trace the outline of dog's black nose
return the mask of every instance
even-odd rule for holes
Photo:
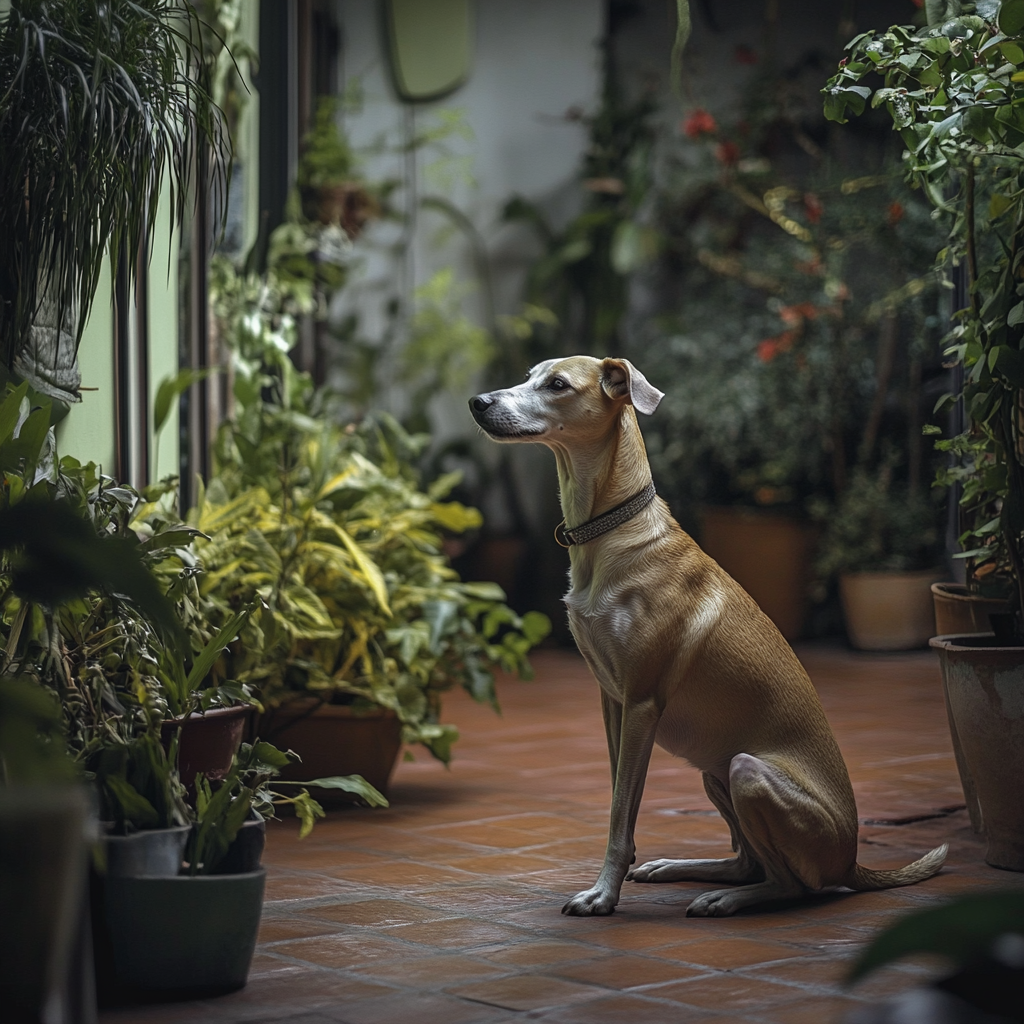
[[[494,400],[489,394],[484,394],[473,397],[469,402],[472,412],[483,412],[493,404]]]

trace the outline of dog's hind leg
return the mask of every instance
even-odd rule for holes
[[[717,882],[737,884],[760,882],[765,879],[765,872],[745,842],[727,789],[715,776],[705,772],[703,778],[705,791],[728,825],[731,833],[733,850],[737,852],[737,857],[722,859],[658,859],[647,862],[631,870],[626,879],[638,882],[665,882],[686,881]]]
[[[742,843],[748,844],[764,871],[763,880],[758,883],[701,894],[687,908],[688,916],[728,916],[740,909],[765,902],[799,896],[840,882],[856,853],[856,831],[848,836],[843,826],[819,799],[801,787],[780,768],[747,754],[738,754],[732,760],[730,766],[730,792]]]

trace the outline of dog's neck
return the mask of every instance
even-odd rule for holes
[[[632,406],[624,405],[619,415],[612,421],[604,434],[584,443],[550,445],[555,454],[559,478],[561,506],[566,525],[576,527],[617,506],[644,489],[652,480],[645,448]]]

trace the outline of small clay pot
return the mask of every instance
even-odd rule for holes
[[[175,730],[179,730],[178,765],[181,782],[188,788],[193,787],[197,773],[202,772],[206,778],[215,780],[223,778],[231,768],[232,760],[241,743],[247,721],[254,709],[249,704],[224,708],[214,708],[202,713],[194,713],[185,719],[172,719],[164,721],[161,726],[161,738],[165,748],[169,749]]]

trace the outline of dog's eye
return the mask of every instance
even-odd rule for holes
[[[555,391],[562,391],[568,389],[570,385],[563,378],[557,377],[552,379],[548,385],[549,388]]]

